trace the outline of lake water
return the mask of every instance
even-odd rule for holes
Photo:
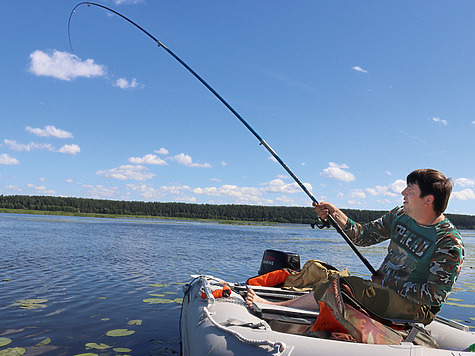
[[[105,350],[87,349],[87,343],[106,344],[115,348],[128,348],[131,355],[179,355],[179,331],[178,326],[183,284],[189,282],[192,274],[210,274],[232,282],[244,281],[257,273],[264,250],[270,248],[300,253],[302,264],[309,259],[320,259],[342,269],[348,267],[351,274],[369,277],[366,268],[334,230],[314,230],[304,225],[244,226],[164,220],[112,219],[6,214],[0,214],[0,338],[8,338],[13,341],[0,349],[24,347],[29,355],[73,355],[90,352],[102,355],[126,354],[110,349]],[[443,307],[440,315],[475,326],[475,252],[475,231],[462,231],[467,255],[463,270],[449,301]],[[377,268],[385,254],[387,244],[359,249],[372,265]],[[117,328],[135,332],[129,336],[111,337],[106,333]],[[149,298],[162,299],[163,304],[152,304],[142,301]],[[51,340],[46,346],[35,346],[46,339]]]

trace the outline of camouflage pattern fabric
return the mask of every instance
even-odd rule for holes
[[[339,281],[348,293],[348,298],[355,302],[357,306],[370,313],[371,316],[397,323],[416,322],[426,325],[433,321],[435,315],[431,312],[431,308],[427,305],[415,302],[411,299],[402,296],[393,290],[377,283],[353,276],[344,277]]]
[[[348,332],[355,341],[363,343],[372,344],[397,345],[401,343],[408,334],[408,330],[395,330],[372,318],[362,309],[356,306],[350,305],[348,297],[343,294],[340,288],[340,277],[336,277],[327,287],[321,299],[331,311],[334,317]],[[425,332],[421,330],[417,335],[414,342],[416,344],[432,348],[439,348],[437,342]]]
[[[394,290],[403,296],[425,304],[431,306],[434,313],[439,311],[441,305],[447,298],[460,272],[464,257],[464,248],[460,234],[448,219],[434,225],[427,226],[418,224],[403,211],[403,207],[396,207],[379,219],[364,225],[355,222],[349,218],[344,230],[352,241],[359,246],[368,246],[390,239],[387,255],[379,268],[385,275],[381,284]]]

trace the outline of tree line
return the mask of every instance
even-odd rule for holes
[[[146,216],[172,218],[199,219],[226,220],[257,222],[289,223],[298,224],[314,224],[317,217],[312,207],[259,206],[249,205],[232,205],[196,204],[169,202],[164,203],[160,202],[120,201],[80,198],[64,197],[14,195],[0,195],[0,208],[7,209],[16,209],[73,213],[104,214],[136,216]],[[361,223],[372,221],[382,216],[386,211],[341,209],[350,218]],[[445,214],[457,228],[466,229],[475,229],[475,216],[454,214]]]

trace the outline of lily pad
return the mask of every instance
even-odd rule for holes
[[[24,348],[20,347],[16,347],[14,348],[9,348],[2,350],[0,350],[0,356],[17,356],[22,355],[26,353],[26,351]]]
[[[98,297],[98,299],[106,299],[106,297]]]
[[[113,347],[111,346],[106,344],[100,343],[102,344],[92,343],[88,343],[85,345],[87,348],[91,348],[101,350],[107,349]]]
[[[126,324],[131,325],[142,325],[143,320],[131,320]]]
[[[457,306],[457,307],[470,308],[475,308],[475,305],[471,304],[463,304],[451,302],[445,302],[446,305]]]
[[[36,304],[43,304],[49,301],[47,300],[49,299],[28,299],[26,300],[20,300],[19,302],[23,303]]]
[[[176,298],[174,301],[179,304],[182,304],[183,302],[183,298]]]
[[[161,283],[152,283],[154,284],[150,284],[150,286],[155,287],[164,287],[165,285]]]
[[[116,337],[126,336],[131,335],[135,333],[135,331],[126,329],[113,329],[115,330],[111,330],[106,333],[107,336]]]
[[[146,298],[148,299],[143,299],[143,302],[151,304],[165,304],[174,303],[175,301],[170,299],[160,298]]]
[[[128,348],[113,348],[113,351],[117,353],[122,353],[131,352],[132,350]]]
[[[3,337],[0,337],[0,347],[6,346],[7,345],[11,343],[12,341],[11,339]]]
[[[34,346],[38,347],[48,345],[51,341],[51,339],[49,338],[45,338],[44,340]]]
[[[48,302],[48,299],[29,299],[25,300],[20,300],[12,305],[13,306],[19,306],[24,309],[32,309],[45,308],[46,306],[44,303]]]
[[[111,319],[109,318],[101,318],[101,321],[108,321]]]
[[[98,356],[98,354],[92,353],[83,353],[74,355],[75,356]]]
[[[447,298],[448,301],[458,302],[462,302],[464,300],[457,298]]]
[[[156,297],[165,297],[165,294],[149,294],[149,296]]]

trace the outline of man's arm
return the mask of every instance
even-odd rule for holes
[[[353,242],[359,246],[369,246],[383,241],[389,238],[389,233],[391,222],[395,215],[397,214],[398,208],[394,209],[375,221],[362,225],[350,219],[339,209],[333,204],[326,202],[322,202],[318,204],[314,203],[315,210],[321,219],[326,219],[330,213],[335,220]]]

